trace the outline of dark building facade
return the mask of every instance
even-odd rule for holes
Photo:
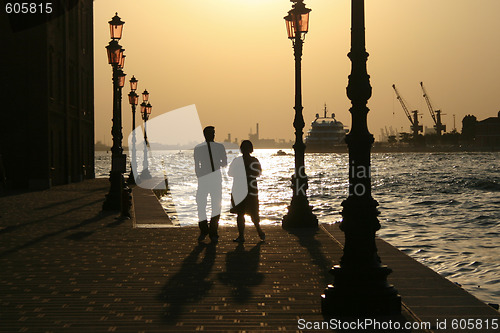
[[[468,142],[470,142],[469,143],[474,141],[476,136],[477,118],[473,115],[467,115],[463,118],[462,123],[462,133],[461,131],[463,141]]]
[[[93,59],[93,0],[80,0],[74,5],[56,9],[60,11],[59,15],[33,27],[19,27],[4,13],[0,13],[0,30],[2,34],[2,59],[0,63],[3,98],[0,120],[0,152],[5,171],[7,188],[18,188],[41,189],[56,185],[79,181],[94,177],[94,124]]]
[[[500,149],[500,112],[499,110],[497,117],[491,117],[478,122],[477,121],[476,128],[476,144],[481,147],[485,148],[496,149],[494,150]]]

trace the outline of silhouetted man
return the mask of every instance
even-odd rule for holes
[[[222,194],[222,173],[221,169],[227,165],[227,158],[224,146],[222,144],[214,142],[215,134],[215,130],[213,126],[206,126],[203,131],[206,142],[197,145],[194,149],[195,169],[198,180],[198,187],[196,195],[200,233],[198,241],[203,241],[208,234],[213,243],[217,243],[218,239],[218,222],[221,214]],[[207,212],[207,200],[209,194],[211,201],[211,213],[210,226],[208,225]]]

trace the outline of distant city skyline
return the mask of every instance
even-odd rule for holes
[[[291,7],[291,1],[227,0],[204,2],[193,0],[147,0],[140,4],[127,0],[96,0],[94,5],[95,99],[95,140],[111,143],[111,69],[106,60],[105,47],[110,40],[108,22],[116,11],[125,23],[121,45],[125,48],[127,83],[123,90],[123,130],[125,139],[131,131],[131,111],[126,95],[130,91],[128,81],[134,75],[139,81],[139,92],[148,89],[153,107],[152,117],[191,104],[196,104],[202,125],[214,125],[217,129],[217,140],[223,141],[230,132],[233,138],[245,139],[258,121],[262,138],[291,140],[293,136],[294,66],[291,42],[287,39],[283,17]],[[497,115],[500,106],[498,74],[500,70],[500,47],[496,32],[500,30],[500,22],[496,17],[500,9],[499,1],[446,0],[437,2],[430,0],[386,1],[366,1],[366,46],[369,54],[368,65],[373,94],[368,103],[370,132],[378,139],[385,126],[408,133],[410,124],[392,90],[394,83],[412,111],[418,109],[425,128],[434,126],[418,83],[423,82],[435,109],[441,109],[448,132],[453,129],[453,115],[455,115],[457,131],[461,131],[461,121],[466,114],[473,114],[480,120]],[[350,128],[350,103],[345,93],[351,64],[347,56],[350,46],[350,0],[305,0],[307,6],[312,9],[310,27],[305,41],[302,66],[304,114],[307,132],[316,113],[322,113],[324,103],[346,126]],[[139,112],[135,120],[141,124]]]

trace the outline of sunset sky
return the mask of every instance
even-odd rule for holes
[[[111,144],[112,93],[111,68],[107,62],[105,46],[110,41],[108,23],[116,11],[125,23],[121,45],[125,48],[127,84],[123,91],[124,138],[131,132],[131,109],[126,96],[130,90],[128,80],[134,75],[139,81],[138,91],[149,90],[154,116],[192,104],[196,105],[202,125],[216,125],[217,140],[222,141],[230,132],[233,138],[246,139],[250,130],[255,131],[255,123],[260,123],[261,138],[278,138],[293,139],[294,61],[291,41],[287,39],[284,18],[293,3],[284,0],[94,0],[95,70],[95,102],[96,140]],[[461,132],[461,119],[468,114],[474,114],[479,120],[497,115],[500,105],[500,0],[366,0],[366,46],[369,53],[368,67],[373,93],[369,103],[369,129],[378,139],[383,126],[409,131],[409,123],[391,87],[394,82],[411,110],[418,109],[424,126],[431,128],[433,124],[418,82],[423,81],[435,109],[441,109],[448,130],[453,129],[453,115],[456,115],[456,128]],[[350,46],[350,0],[305,0],[307,7],[311,8],[309,32],[305,40],[302,67],[303,105],[307,131],[316,113],[321,113],[324,103],[346,126],[350,128],[350,102],[345,93],[351,64],[347,56]]]

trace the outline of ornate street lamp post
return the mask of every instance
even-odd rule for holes
[[[147,137],[147,122],[151,113],[152,109],[152,105],[148,102],[149,94],[146,89],[143,94],[143,101],[141,104],[141,110],[142,118],[144,122],[144,147],[143,168],[140,176],[141,180],[151,179],[152,177],[149,171],[148,160],[148,154],[147,148],[149,144]]]
[[[131,90],[128,95],[130,104],[132,108],[132,149],[131,164],[131,168],[128,180],[128,184],[135,184],[134,174],[133,172],[134,168],[137,164],[136,159],[136,135],[135,130],[136,126],[135,119],[136,107],[138,104],[139,95],[135,92],[137,88],[138,80],[133,76],[130,80],[130,86]]]
[[[367,126],[368,100],[371,96],[371,87],[366,67],[368,54],[365,48],[364,0],[352,0],[351,50],[348,56],[352,63],[352,68],[347,89],[347,95],[353,105],[350,109],[352,120],[352,127],[346,139],[349,151],[349,197],[343,201],[342,221],[340,227],[345,234],[345,245],[340,263],[331,270],[334,277],[334,285],[329,285],[322,296],[322,313],[325,318],[346,316],[353,317],[395,315],[400,314],[401,308],[401,300],[396,289],[387,283],[387,276],[391,273],[391,269],[381,263],[375,242],[375,232],[381,228],[377,217],[379,213],[377,209],[378,203],[371,196],[370,153],[374,139]]]
[[[295,158],[295,172],[291,180],[293,193],[292,199],[286,216],[284,216],[282,224],[283,228],[308,227],[316,228],[318,225],[317,217],[312,213],[312,208],[309,204],[306,192],[308,187],[308,183],[307,176],[305,172],[305,145],[303,141],[303,129],[305,125],[302,112],[303,108],[302,104],[301,83],[301,61],[303,46],[305,35],[308,31],[309,15],[310,9],[306,8],[302,0],[291,0],[293,3],[292,9],[285,18],[288,36],[288,38],[292,40],[295,60],[295,116],[293,124],[295,131],[295,144],[293,145]]]
[[[124,63],[124,49],[119,45],[117,40],[121,39],[124,22],[116,14],[109,23],[110,24],[111,40],[106,48],[107,49],[108,61],[112,66],[113,74],[113,121],[112,129],[113,145],[111,149],[112,153],[112,163],[109,181],[110,181],[110,189],[103,204],[103,210],[120,210],[122,207],[122,191],[124,187],[124,181],[123,174],[125,171],[126,157],[123,153],[122,144],[122,128],[121,105],[121,91],[125,81],[125,75],[122,70]]]

